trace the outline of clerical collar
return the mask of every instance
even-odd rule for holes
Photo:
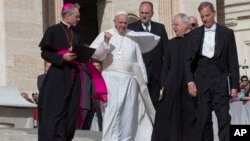
[[[187,31],[182,35],[176,37],[181,38],[182,38],[186,36],[190,31],[189,29],[188,31]]]
[[[61,22],[68,28],[72,27],[70,26],[72,25],[68,24],[62,20]]]
[[[216,29],[216,23],[214,23],[212,27],[209,28],[205,27],[204,26],[204,31],[215,31]]]

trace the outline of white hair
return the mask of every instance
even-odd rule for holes
[[[174,18],[176,17],[180,17],[181,21],[185,23],[188,27],[190,30],[191,26],[190,20],[189,16],[183,13],[179,13],[175,15]]]

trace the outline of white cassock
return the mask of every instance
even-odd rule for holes
[[[142,57],[141,51],[138,44],[134,39],[127,35],[131,31],[127,29],[125,36],[120,35],[115,28],[106,31],[113,35],[110,40],[109,44],[104,43],[104,33],[100,33],[98,36],[90,46],[91,48],[95,48],[96,51],[92,57],[101,61],[103,61],[103,69],[102,74],[106,83],[108,90],[108,101],[106,107],[104,108],[103,123],[103,136],[102,141],[150,141],[152,132],[155,113],[153,106],[150,99],[146,84],[147,80],[147,75],[145,66]],[[153,42],[157,42],[158,44],[158,40]]]

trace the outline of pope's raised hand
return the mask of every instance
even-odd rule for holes
[[[104,42],[108,44],[109,44],[109,42],[112,36],[112,34],[108,32],[104,32]]]

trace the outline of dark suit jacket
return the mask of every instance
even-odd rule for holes
[[[147,71],[148,80],[152,79],[151,78],[152,76],[155,80],[160,81],[161,79],[161,73],[163,61],[163,55],[164,51],[163,51],[167,44],[168,38],[164,25],[156,22],[151,21],[151,30],[150,32],[157,35],[161,37],[160,41],[156,47],[151,51],[147,53],[143,54],[143,58]],[[144,31],[141,21],[137,21],[128,25],[128,29],[135,31]]]
[[[215,53],[213,59],[217,60],[220,73],[227,73],[230,77],[230,82],[231,88],[238,88],[239,86],[239,67],[238,60],[237,51],[234,33],[233,30],[230,29],[217,24],[215,36]],[[186,66],[186,82],[190,82],[193,81],[193,72],[196,70],[197,66],[197,62],[198,58],[201,53],[202,46],[203,42],[204,32],[204,26],[200,26],[202,27],[197,28],[191,32],[192,39],[189,41],[191,41],[188,46],[189,46],[189,55],[186,61],[187,61]]]
[[[46,73],[39,75],[37,79],[37,86],[39,91],[40,91],[44,80],[46,75]]]

